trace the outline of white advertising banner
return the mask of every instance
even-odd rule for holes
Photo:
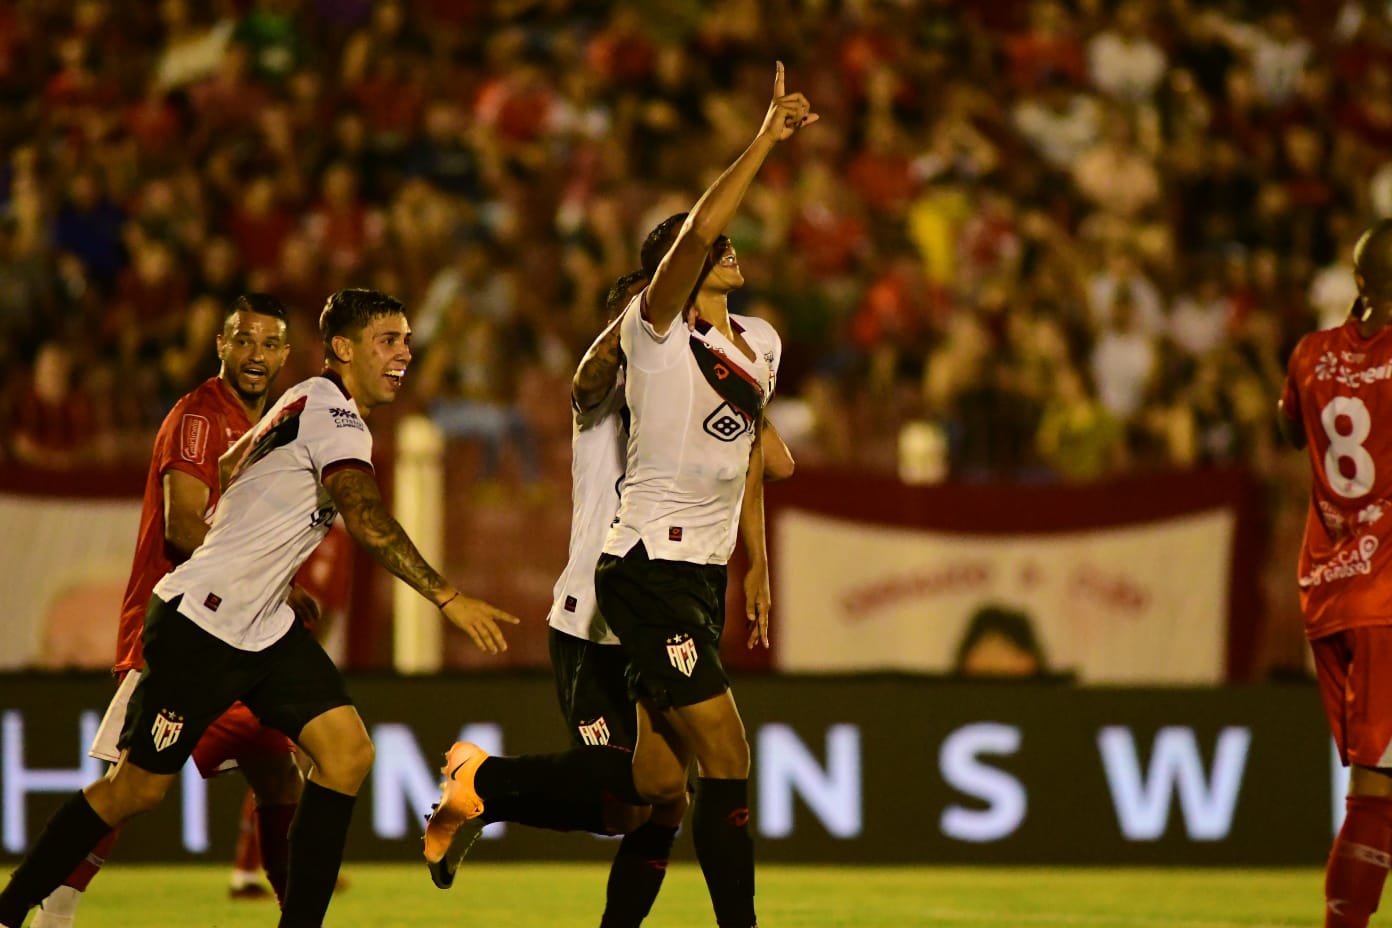
[[[113,661],[121,602],[131,565],[141,508],[141,499],[61,498],[0,494],[0,558],[9,579],[0,588],[0,668],[38,667],[51,669],[109,667]]]
[[[772,523],[778,669],[805,672],[897,671],[953,673],[963,638],[984,610],[1014,612],[1034,631],[1048,672],[1074,674],[1079,682],[1093,684],[1210,684],[1224,680],[1229,592],[1236,519],[1231,509],[1216,509],[1135,524],[1048,534],[967,534],[856,521],[785,507]]]

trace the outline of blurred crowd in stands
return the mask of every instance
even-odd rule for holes
[[[562,382],[604,320],[600,300],[611,280],[634,267],[643,233],[681,208],[753,137],[769,95],[776,58],[823,118],[769,161],[730,232],[748,281],[734,308],[773,320],[786,345],[774,416],[802,464],[895,469],[906,424],[940,438],[947,473],[960,480],[1087,480],[1136,469],[1242,464],[1292,493],[1285,517],[1297,533],[1303,484],[1280,478],[1300,461],[1279,453],[1272,421],[1287,352],[1306,330],[1338,323],[1354,299],[1350,245],[1372,217],[1392,214],[1392,10],[1372,0],[1201,2],[1194,0],[741,0],[158,0],[0,0],[0,459],[50,466],[146,460],[151,434],[174,398],[217,370],[210,346],[228,301],[245,289],[275,292],[292,308],[293,356],[280,386],[318,370],[317,312],[328,292],[349,284],[387,289],[406,301],[417,333],[412,401],[521,485],[546,480],[544,443],[566,434],[565,415],[538,412],[539,385]]]

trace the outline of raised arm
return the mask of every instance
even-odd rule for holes
[[[665,333],[686,304],[704,268],[709,251],[733,216],[760,167],[776,143],[790,137],[797,129],[817,121],[818,116],[810,111],[810,104],[801,93],[785,94],[783,62],[777,62],[773,97],[757,137],[700,198],[692,209],[671,249],[657,268],[647,294],[645,312],[647,320],[658,334]]]
[[[615,384],[621,359],[620,342],[620,323],[623,317],[621,312],[593,342],[580,362],[572,381],[572,396],[574,407],[578,412],[585,412],[594,408],[607,396]]]
[[[508,648],[498,622],[517,624],[518,619],[484,602],[463,596],[425,560],[402,527],[386,508],[373,474],[356,467],[346,467],[329,473],[324,484],[350,535],[380,564],[437,606],[451,622],[464,630],[479,649],[492,654]]]

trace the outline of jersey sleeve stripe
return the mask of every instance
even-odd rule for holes
[[[349,469],[356,469],[364,471],[370,474],[374,473],[374,469],[370,463],[354,458],[349,458],[332,462],[324,466],[321,471],[321,480],[326,479],[332,474],[340,470]]]

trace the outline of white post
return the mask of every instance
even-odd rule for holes
[[[429,563],[442,568],[444,557],[444,438],[432,421],[424,415],[413,415],[402,420],[398,428],[393,508],[397,519]],[[442,617],[434,606],[398,578],[393,587],[394,639],[394,667],[401,673],[431,673],[440,669],[442,661]]]

